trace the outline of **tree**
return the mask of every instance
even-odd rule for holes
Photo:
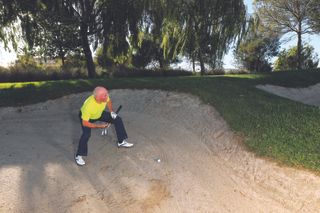
[[[100,22],[101,28],[98,32],[98,40],[102,45],[102,59],[109,63],[105,64],[106,65],[111,66],[115,64],[121,64],[131,59],[131,53],[132,49],[136,48],[138,44],[139,25],[142,25],[142,15],[144,11],[144,0],[124,0],[120,1],[114,0],[105,1],[101,8],[102,10],[100,18]]]
[[[133,66],[140,68],[145,68],[151,61],[156,60],[156,57],[158,49],[156,45],[153,41],[150,35],[148,38],[146,35],[145,35],[138,48],[136,48],[134,53],[133,56],[132,62]]]
[[[88,72],[88,77],[90,78],[94,77],[96,73],[95,70],[95,66],[93,61],[92,52],[90,48],[90,36],[93,36],[97,31],[97,26],[96,20],[101,13],[101,7],[104,5],[98,0],[71,0],[63,2],[63,4],[67,11],[73,15],[75,22],[79,30],[78,32],[81,40],[81,45],[86,59],[86,63]]]
[[[79,36],[72,23],[68,24],[63,24],[59,21],[55,20],[50,20],[52,21],[44,23],[44,29],[42,38],[39,38],[37,43],[40,47],[40,50],[44,57],[55,58],[60,58],[62,62],[62,67],[65,63],[66,56],[72,54],[76,52],[80,52],[81,42]],[[37,34],[40,35],[42,34]]]
[[[14,50],[17,50],[17,38],[18,26],[17,22],[19,17],[21,25],[25,38],[26,38],[26,35],[31,35],[30,31],[31,27],[30,23],[30,13],[34,12],[38,6],[37,0],[28,0],[24,1],[18,0],[0,0],[0,39],[4,44],[5,49],[8,49],[8,44],[11,43]]]
[[[280,48],[279,36],[275,34],[263,31],[263,28],[260,23],[258,18],[254,16],[249,22],[248,31],[240,42],[239,46],[235,49],[234,54],[238,62],[246,69],[252,72],[267,72],[272,70],[271,64],[269,63],[270,59],[278,54],[279,46]]]
[[[54,55],[58,54],[63,59],[66,52],[75,49],[80,45],[85,56],[88,73],[90,78],[95,76],[95,66],[93,60],[91,47],[94,51],[98,46],[99,42],[103,44],[103,50],[106,57],[107,49],[110,56],[116,61],[123,60],[130,46],[127,40],[130,30],[130,36],[132,41],[136,41],[137,22],[140,20],[139,15],[135,16],[138,10],[142,13],[143,9],[141,5],[142,0],[125,0],[120,2],[115,0],[58,0],[52,1],[46,0],[42,0],[37,11],[32,14],[30,19],[28,15],[28,20],[31,20],[32,24],[28,24],[31,28],[26,35],[30,38],[27,38],[31,47],[34,45],[34,42],[41,47],[41,51]],[[43,36],[37,36],[41,31]]]
[[[284,50],[279,53],[278,58],[276,61],[274,65],[274,69],[277,71],[286,70],[297,70],[297,62],[298,64],[297,57],[297,53],[298,49],[297,47],[293,47],[288,50]],[[318,56],[314,53],[314,49],[312,46],[308,45],[304,45],[301,58],[302,59],[301,64],[301,69],[313,69],[317,68],[319,61]]]
[[[4,44],[5,49],[9,48],[8,47],[8,43],[13,42],[11,43],[15,44],[14,35],[14,31],[10,30],[9,32],[8,29],[12,29],[13,24],[12,24],[16,19],[16,15],[17,11],[13,2],[9,1],[1,0],[0,3],[0,39]]]
[[[75,33],[76,29],[70,13],[68,14],[64,6],[64,1],[58,0],[53,1],[43,0],[28,0],[24,1],[18,0],[13,0],[11,1],[0,1],[0,21],[3,27],[0,31],[0,37],[7,47],[8,41],[11,41],[15,50],[17,50],[17,41],[18,36],[16,34],[18,30],[16,29],[17,23],[21,23],[22,34],[23,38],[26,42],[27,48],[23,50],[28,53],[46,58],[46,56],[53,57],[59,56],[64,63],[64,57],[67,52],[79,47],[79,43]]]
[[[200,62],[201,72],[202,76],[205,72],[205,63],[209,64],[212,68],[223,66],[221,61],[224,55],[227,51],[230,44],[234,42],[243,31],[245,23],[245,6],[243,1],[235,0],[198,0],[200,1],[192,0],[180,0],[182,6],[175,8],[178,10],[177,14],[184,32],[182,37],[184,40],[184,44],[183,49],[187,56],[191,57],[192,61],[196,60]]]
[[[25,39],[27,40],[30,48],[37,50],[39,54],[54,57],[58,55],[63,61],[66,53],[80,46],[85,56],[89,78],[95,76],[95,67],[91,52],[101,45],[104,57],[108,57],[112,63],[129,60],[131,53],[139,53],[152,51],[151,57],[141,60],[148,60],[154,58],[159,61],[160,67],[167,67],[180,54],[187,53],[200,63],[204,74],[204,63],[209,64],[213,67],[220,66],[222,57],[226,52],[230,43],[234,41],[241,32],[245,18],[245,9],[243,1],[235,0],[160,0],[124,0],[120,1],[114,0],[27,0],[23,1],[19,0],[5,1],[0,1],[5,7],[4,14],[5,20],[11,21],[10,10],[14,11],[21,21]],[[75,41],[74,45],[71,39]],[[144,62],[139,64],[143,66]]]
[[[46,60],[47,57],[52,58],[60,57],[63,67],[65,60],[66,56],[75,52],[80,52],[81,42],[77,28],[76,21],[72,13],[68,12],[64,6],[63,2],[57,1],[49,1],[49,3],[43,5],[39,8],[37,12],[33,14],[32,19],[34,23],[34,27],[33,31],[35,31],[33,39],[33,48],[37,55],[40,56]]]
[[[272,70],[271,64],[269,62],[270,58],[277,55],[279,46],[279,42],[277,38],[261,38],[258,37],[250,39],[241,42],[239,46],[235,52],[236,58],[243,67],[252,72],[268,72]]]
[[[168,66],[170,62],[174,60],[177,55],[180,51],[178,47],[181,47],[177,33],[181,27],[169,17],[170,8],[177,4],[171,0],[164,0],[160,1],[156,0],[150,0],[146,1],[140,0],[124,0],[120,2],[116,0],[110,0],[103,10],[101,18],[103,27],[101,33],[99,42],[102,44],[103,50],[103,60],[107,61],[109,66],[113,64],[117,59],[127,57],[129,60],[131,52],[134,65],[139,67],[143,67],[152,60],[157,60],[161,68]]]
[[[320,1],[318,0],[312,0],[311,3],[311,9],[309,13],[310,17],[310,25],[316,32],[320,33],[320,15],[319,17],[320,11]]]
[[[298,39],[297,44],[297,68],[301,69],[303,64],[302,53],[302,35],[314,32],[309,24],[309,14],[311,10],[311,4],[313,0],[257,0],[256,5],[258,12],[258,14],[264,25],[271,31],[284,34],[291,32],[295,33]]]
[[[169,44],[173,37],[173,28],[174,18],[170,17],[171,8],[176,7],[177,3],[171,0],[149,0],[144,3],[145,12],[143,16],[143,21],[144,23],[141,29],[139,46],[137,48],[138,52],[146,51],[145,47],[149,47],[148,51],[152,51],[152,59],[158,61],[160,68],[164,68],[168,67],[172,58],[173,54],[168,54],[172,49],[169,48],[174,48],[174,42]],[[143,50],[139,50],[140,48],[144,48]]]

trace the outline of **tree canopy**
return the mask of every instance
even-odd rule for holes
[[[194,0],[180,0],[181,7],[176,8],[178,12],[174,12],[179,16],[177,18],[183,27],[183,34],[182,38],[185,44],[183,49],[185,54],[194,61],[196,60],[200,62],[201,72],[203,75],[205,71],[205,63],[209,64],[212,68],[221,67],[222,65],[222,58],[228,50],[231,43],[233,43],[240,36],[244,29],[246,18],[246,10],[243,1],[231,0],[202,0],[198,1]]]
[[[124,0],[120,1],[114,0],[29,0],[22,1],[18,0],[10,1],[0,0],[0,24],[4,27],[8,26],[12,29],[12,24],[20,20],[24,37],[32,51],[39,56],[53,58],[60,57],[63,62],[68,53],[79,52],[85,56],[89,78],[95,76],[95,65],[93,59],[93,51],[101,47],[99,62],[106,60],[111,66],[121,63],[132,63],[143,67],[152,60],[158,61],[161,68],[165,67],[176,60],[178,56],[186,56],[194,61],[198,61],[201,66],[201,74],[205,72],[205,63],[213,68],[222,66],[221,60],[231,44],[239,38],[244,29],[246,18],[246,12],[243,0]],[[6,42],[14,39],[14,33],[2,29],[0,33],[0,39]]]
[[[320,1],[318,0],[312,0],[310,4],[311,4],[310,8],[311,8],[309,12],[309,25],[318,33],[320,33],[320,15],[319,17],[320,11]]]
[[[312,4],[316,0],[265,0],[256,0],[255,4],[258,11],[258,14],[263,23],[268,29],[269,31],[273,31],[279,33],[285,34],[291,32],[295,33],[297,37],[297,59],[298,61],[297,66],[298,70],[302,68],[302,35],[309,34],[314,32],[310,23],[310,13],[312,10]]]
[[[263,26],[262,26],[258,17],[254,15],[249,22],[248,30],[240,42],[239,46],[235,49],[234,54],[239,65],[251,72],[268,72],[273,70],[270,63],[270,59],[278,54],[279,46],[280,48],[279,35],[268,31],[265,31]]]

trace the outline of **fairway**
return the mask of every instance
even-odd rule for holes
[[[0,152],[2,166],[0,172],[1,187],[0,192],[1,197],[0,210],[4,212],[65,212],[275,212],[316,212],[319,208],[319,196],[320,181],[318,177],[309,172],[278,166],[273,162],[255,157],[253,153],[246,151],[242,142],[243,138],[234,134],[220,115],[212,106],[205,104],[196,97],[182,93],[168,92],[157,90],[110,90],[114,106],[123,105],[120,115],[123,119],[129,135],[129,141],[135,143],[134,149],[117,149],[115,133],[111,130],[108,136],[101,136],[101,130],[93,130],[89,145],[89,155],[86,159],[87,165],[79,168],[75,163],[73,157],[81,132],[77,114],[80,106],[89,93],[74,94],[58,99],[23,107],[0,108],[0,114],[2,121],[0,131],[3,148]]]

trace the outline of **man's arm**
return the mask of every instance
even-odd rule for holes
[[[111,99],[110,98],[109,96],[108,98],[107,105],[109,112],[113,112],[113,108]]]
[[[105,128],[109,126],[109,125],[108,123],[104,124],[95,124],[88,121],[82,120],[82,125],[89,128]]]
[[[112,119],[116,119],[117,115],[117,113],[113,111],[112,101],[111,100],[109,96],[107,102],[107,106],[109,110],[109,111],[111,114]]]

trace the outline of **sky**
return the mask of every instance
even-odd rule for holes
[[[12,62],[14,62],[16,58],[16,53],[12,51],[11,52],[7,51],[4,48],[4,46],[1,42],[0,47],[0,66],[6,66]]]
[[[16,53],[12,51],[11,52],[7,51],[4,50],[3,45],[4,44],[0,44],[0,65],[3,66],[8,66],[8,65],[16,60]],[[305,42],[309,44],[315,48],[315,54],[316,52],[319,58],[320,56],[320,36],[318,35],[303,35],[303,42]],[[229,69],[231,69],[236,68],[233,54],[233,50],[231,47],[226,56],[225,56],[223,61],[224,63],[224,68]],[[280,40],[282,41],[281,50],[283,49],[287,49],[293,46],[296,46],[298,40],[294,37],[290,39],[287,39],[293,34],[287,34]],[[245,3],[247,7],[248,14],[252,14],[253,12],[253,0],[244,0]],[[191,64],[185,62],[177,66],[184,68],[191,69]],[[272,61],[276,61],[276,58],[273,58]]]

